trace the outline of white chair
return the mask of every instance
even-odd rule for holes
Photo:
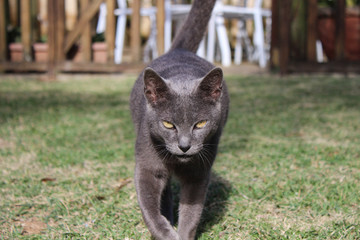
[[[254,45],[254,49],[251,57],[254,59],[258,59],[260,67],[265,67],[267,59],[265,43],[265,40],[264,28],[262,20],[265,16],[267,20],[267,29],[270,30],[271,24],[271,11],[262,8],[262,0],[255,0],[255,3],[253,7],[244,7],[228,5],[224,5],[221,0],[217,0],[210,23],[208,35],[208,43],[207,60],[213,62],[214,58],[215,40],[215,31],[217,35],[220,48],[222,65],[227,66],[231,65],[231,52],[226,30],[224,23],[225,18],[232,19],[237,19],[240,21],[244,21],[251,18],[254,21],[255,29],[253,40]],[[240,32],[237,37],[235,52],[235,63],[241,63],[242,52],[241,39],[242,37],[246,42],[246,31],[244,31],[244,23],[240,23],[238,24]],[[266,40],[270,40],[268,33]],[[247,49],[249,52],[251,49]]]
[[[248,35],[246,27],[246,21],[244,20],[238,20],[237,23],[237,28],[236,39],[234,55],[234,63],[238,65],[241,64],[243,56],[243,45],[245,46],[245,50],[247,59],[251,62],[255,60],[254,51],[255,53],[254,48]]]
[[[132,9],[127,7],[126,0],[117,0],[118,8],[114,10],[114,13],[117,18],[115,40],[114,61],[118,64],[122,62],[122,58],[124,47],[125,34],[126,26],[126,17],[132,14]],[[156,7],[151,7],[149,8],[140,8],[140,15],[149,17],[151,26],[150,35],[145,45],[144,50],[144,62],[150,62],[150,52],[153,59],[158,56],[156,41],[157,28],[156,27]],[[106,3],[102,3],[100,6],[99,18],[96,29],[96,33],[101,33],[105,31],[106,25]]]
[[[117,18],[116,33],[115,40],[114,61],[118,64],[122,62],[126,25],[127,16],[132,14],[132,9],[127,7],[127,3],[126,0],[117,0],[118,8],[114,10],[114,13]],[[150,34],[144,48],[144,62],[150,62],[150,52],[153,59],[158,56],[156,41],[157,30],[156,25],[156,13],[157,11],[155,7],[151,7],[147,8],[140,8],[140,15],[149,17],[151,26]],[[102,3],[100,6],[99,18],[96,31],[97,33],[101,33],[105,31],[106,25],[106,3]]]
[[[223,6],[222,0],[217,0],[217,1],[214,7],[212,15],[209,21],[208,31],[207,52],[207,60],[210,62],[214,62],[215,48],[216,48],[215,35],[217,33],[218,42],[220,47],[221,57],[221,62],[223,66],[231,66],[231,51],[227,34],[226,28],[224,24],[224,17],[220,16]]]
[[[182,24],[186,18],[190,11],[192,5],[190,4],[184,4],[178,3],[172,4],[172,0],[165,0],[165,13],[164,34],[164,48],[166,53],[171,47],[172,39],[172,28],[173,22],[176,22],[176,28],[179,28]],[[201,57],[205,57],[205,41],[204,38],[201,42],[197,51],[197,55]]]
[[[122,59],[124,43],[126,26],[126,22],[127,16],[132,14],[132,9],[127,7],[127,3],[126,0],[117,0],[118,8],[114,12],[115,16],[117,16],[117,21],[115,41],[115,46],[114,57],[115,63],[121,63]],[[151,7],[147,8],[140,8],[140,16],[146,16],[150,18],[151,25],[151,29],[149,38],[145,46],[144,51],[144,61],[146,62],[150,61],[150,51],[153,59],[157,57],[158,55],[156,41],[157,30],[156,25],[156,11],[157,13],[156,7]]]
[[[184,21],[189,12],[190,12],[191,6],[190,4],[172,4],[171,0],[165,0],[165,13],[164,34],[164,48],[165,52],[166,52],[170,49],[172,40],[172,27],[173,21]]]
[[[99,9],[99,13],[97,25],[96,32],[97,33],[99,34],[105,32],[106,26],[106,16],[107,12],[106,5],[105,3],[101,3]]]
[[[325,61],[324,60],[323,48],[320,40],[316,40],[316,52],[317,62],[321,63]]]

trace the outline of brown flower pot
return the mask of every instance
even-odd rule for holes
[[[48,44],[46,43],[37,43],[33,44],[33,45],[35,61],[38,62],[47,62],[48,60]]]
[[[22,62],[24,59],[24,54],[23,45],[20,43],[11,43],[9,44],[10,60],[13,62]]]
[[[346,56],[348,60],[360,60],[360,15],[358,16],[350,16],[346,18],[346,29],[345,44]]]
[[[347,14],[345,20],[345,58],[348,60],[360,60],[360,14]],[[329,15],[327,16],[320,16],[317,23],[318,36],[323,46],[324,51],[329,60],[333,60],[335,57],[335,33],[336,29],[335,20],[333,16]]]
[[[92,44],[93,56],[93,61],[97,63],[106,63],[107,61],[107,44],[104,42],[97,42]]]

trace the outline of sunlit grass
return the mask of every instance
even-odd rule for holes
[[[260,76],[242,77],[228,76],[227,81],[231,96],[231,106],[229,119],[223,135],[205,208],[198,234],[198,239],[360,239],[360,77],[349,78],[322,76],[280,78],[276,76]],[[128,105],[129,94],[136,76],[81,79],[69,77],[66,81],[47,83],[2,76],[0,82],[0,238],[7,239],[97,239],[150,239],[149,234],[142,220],[132,179],[134,166],[133,147],[135,138]],[[174,183],[174,192],[179,192],[178,186]]]

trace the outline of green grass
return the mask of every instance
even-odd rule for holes
[[[198,239],[360,239],[360,77],[347,78],[336,76],[293,76],[282,78],[275,76],[260,76],[242,77],[228,76],[227,81],[231,96],[231,107],[229,119],[221,141],[202,221],[198,233]],[[68,80],[50,83],[38,82],[30,79],[2,76],[0,82],[0,239],[150,239],[149,234],[142,220],[132,179],[134,166],[134,135],[128,104],[129,93],[136,76],[118,77],[93,77],[83,80],[69,76]],[[175,192],[179,192],[178,186],[174,183]]]

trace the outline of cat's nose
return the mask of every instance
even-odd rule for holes
[[[177,146],[185,153],[189,150],[191,146],[187,145],[182,146],[182,145]]]
[[[191,148],[190,140],[191,139],[185,136],[181,136],[179,139],[178,145],[179,149],[185,153]]]

